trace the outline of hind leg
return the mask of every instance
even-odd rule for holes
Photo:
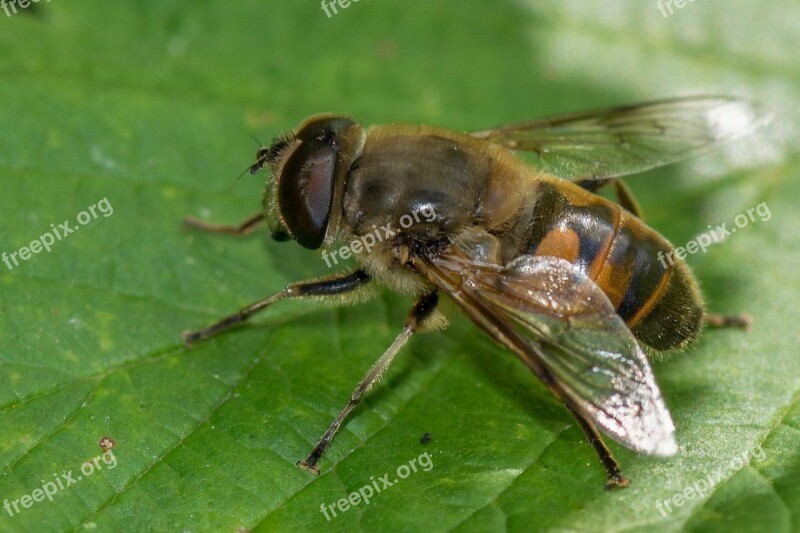
[[[639,204],[629,187],[619,178],[609,178],[598,180],[585,180],[577,182],[581,187],[591,192],[595,192],[599,190],[603,187],[612,184],[619,204],[638,218],[643,220],[643,215]]]
[[[752,318],[748,315],[744,314],[734,315],[728,315],[712,313],[707,313],[703,315],[703,320],[706,326],[713,328],[738,328],[748,330],[752,323]]]

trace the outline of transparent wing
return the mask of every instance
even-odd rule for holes
[[[568,262],[557,258],[525,255],[503,268],[445,253],[435,259],[422,259],[420,268],[440,289],[451,297],[477,325],[489,333],[494,339],[514,352],[548,385],[582,415],[620,443],[636,451],[656,455],[673,455],[677,449],[674,438],[674,426],[657,385],[645,354],[602,290]]]
[[[570,180],[601,179],[626,175],[691,158],[748,135],[769,122],[770,114],[762,107],[746,100],[729,97],[702,96],[672,99],[628,106],[595,110],[540,119],[473,133],[472,135],[514,150],[536,152],[540,168],[553,175]]]

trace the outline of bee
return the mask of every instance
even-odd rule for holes
[[[292,239],[305,248],[331,250],[335,243],[363,238],[382,227],[385,239],[351,250],[360,267],[353,271],[293,284],[209,326],[182,334],[187,347],[243,322],[279,300],[295,298],[355,302],[368,297],[374,284],[417,297],[397,337],[362,379],[348,401],[300,467],[318,475],[318,462],[345,419],[383,374],[412,334],[441,329],[448,324],[439,299],[447,298],[480,329],[517,356],[574,416],[606,470],[608,489],[629,484],[599,431],[627,448],[649,455],[670,456],[677,452],[675,428],[647,358],[654,353],[681,348],[695,340],[704,324],[746,326],[744,319],[706,314],[694,275],[682,260],[660,261],[659,257],[674,257],[672,244],[643,222],[637,202],[620,177],[687,159],[753,133],[769,121],[769,113],[751,101],[723,96],[693,96],[557,116],[467,133],[426,125],[376,125],[366,128],[347,116],[323,113],[306,119],[292,132],[259,149],[250,173],[270,168],[261,211],[237,226],[214,225],[188,217],[186,227],[243,236],[265,221],[277,241]],[[614,187],[617,203],[596,193],[602,186]],[[520,158],[519,151],[532,153],[532,162]]]

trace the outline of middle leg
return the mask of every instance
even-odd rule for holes
[[[308,470],[315,475],[320,474],[317,464],[345,419],[381,377],[390,365],[394,358],[412,335],[425,326],[426,320],[430,318],[435,311],[438,301],[438,292],[434,292],[421,296],[414,305],[406,318],[403,329],[396,339],[366,374],[351,395],[348,402],[323,435],[306,459],[298,462],[297,466],[304,470]]]

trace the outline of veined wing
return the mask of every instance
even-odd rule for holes
[[[472,133],[472,135],[514,150],[536,152],[539,166],[547,172],[558,177],[573,180],[602,179],[627,175],[695,157],[750,134],[770,121],[770,114],[762,107],[746,100],[722,96],[699,96],[664,100],[627,106],[593,110],[497,127],[493,129]]]

